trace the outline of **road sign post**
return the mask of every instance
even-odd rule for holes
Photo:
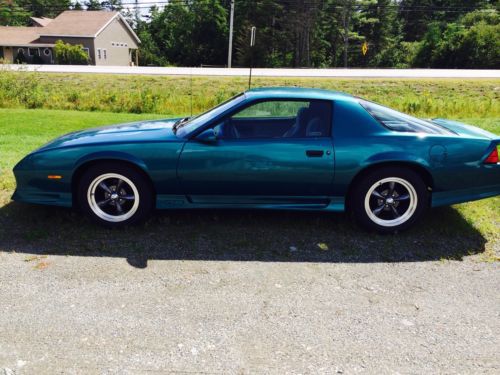
[[[253,50],[255,45],[256,37],[256,27],[254,26],[251,27],[250,40],[250,66],[249,77],[249,81],[248,86],[250,90],[251,87],[252,70],[253,66]]]

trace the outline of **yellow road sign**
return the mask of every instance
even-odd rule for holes
[[[363,56],[365,56],[368,51],[368,43],[365,41],[362,46],[361,51],[362,49]]]

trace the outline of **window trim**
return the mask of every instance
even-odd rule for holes
[[[282,137],[276,138],[272,137],[252,138],[226,139],[220,139],[226,142],[230,141],[243,142],[256,141],[254,142],[265,141],[276,141],[280,142],[294,140],[333,139],[334,101],[330,99],[300,98],[272,97],[274,98],[262,98],[251,100],[224,114],[212,120],[189,136],[189,140],[195,140],[197,136],[207,129],[213,128],[233,115],[238,112],[240,112],[253,105],[255,105],[261,102],[276,101],[293,101],[300,102],[309,101],[307,102],[319,101],[326,102],[330,107],[330,118],[328,122],[330,125],[328,135],[320,137]]]
[[[97,50],[97,55],[99,60],[101,60],[101,50],[99,47]]]

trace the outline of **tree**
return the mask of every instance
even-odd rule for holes
[[[416,41],[421,40],[434,22],[439,22],[452,23],[468,12],[472,11],[478,8],[483,8],[491,4],[495,4],[499,0],[401,0],[399,4],[399,13],[403,23],[403,32],[405,41]]]
[[[477,43],[483,46],[483,38],[489,38],[496,29],[492,24],[469,26],[462,24],[457,29],[470,28],[468,35],[464,36],[454,29],[469,11],[491,6],[496,15],[497,11],[493,6],[498,0],[281,0],[236,0],[234,30],[235,65],[248,66],[252,57],[254,66],[271,67],[331,67],[344,66],[344,56],[349,67],[390,67],[427,66],[448,63],[438,53],[446,55],[460,51],[457,43]],[[169,2],[162,10],[153,6],[150,16],[150,22],[137,19],[133,24],[144,43],[141,48],[141,62],[149,64],[170,64],[192,66],[202,64],[226,65],[228,34],[228,13],[231,0],[183,0]],[[253,25],[257,28],[257,42],[254,48],[249,48],[250,30]],[[368,52],[365,57],[361,52],[361,46],[365,41],[368,45]],[[448,47],[444,48],[442,37],[449,41]],[[129,20],[134,16],[130,13]]]
[[[228,30],[227,19],[227,11],[221,4],[219,0],[205,0],[207,1],[174,2],[165,6],[164,10],[159,10],[155,8],[151,14],[150,33],[152,39],[162,56],[168,60],[180,65],[195,66],[202,64],[208,64],[219,65],[224,63],[227,50],[227,34]]]
[[[235,41],[234,46],[236,54],[234,54],[236,65],[245,66],[249,66],[252,57],[254,66],[279,66],[287,63],[290,57],[286,54],[292,47],[291,41],[284,37],[285,32],[282,28],[280,19],[283,13],[284,6],[278,4],[278,2],[273,0],[267,0],[257,1],[250,0],[237,3],[235,10]],[[252,51],[250,48],[250,31],[252,26],[256,27],[256,37],[257,41]]]
[[[86,7],[86,9],[92,11],[97,10],[101,10],[104,8],[98,0],[89,0],[84,3]]]
[[[424,67],[449,68],[485,68],[498,69],[500,65],[500,41],[498,37],[500,33],[500,20],[496,10],[471,12],[463,17],[457,22],[444,25],[437,23],[433,23],[418,46],[418,51],[413,62],[413,66]]]
[[[121,11],[123,8],[122,1],[120,0],[106,0],[102,2],[101,1],[101,5],[102,9],[105,9],[113,11]]]
[[[56,41],[54,49],[55,59],[58,64],[84,65],[89,64],[89,56],[84,50],[82,45],[72,45],[64,42],[60,40]]]
[[[157,66],[164,66],[168,64],[167,60],[163,55],[158,45],[153,38],[150,32],[150,27],[149,23],[142,20],[138,20],[136,27],[136,32],[138,36],[141,41],[139,56],[139,65],[146,66],[150,65]]]
[[[6,0],[0,0],[0,25],[15,26],[19,26],[24,25],[29,21],[30,12],[20,6],[16,1]]]
[[[39,17],[43,17],[54,18],[63,11],[71,8],[71,0],[17,0],[18,4],[30,12],[32,16]]]

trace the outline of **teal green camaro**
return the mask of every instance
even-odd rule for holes
[[[295,88],[263,88],[249,90],[196,117],[138,122],[74,132],[56,139],[25,157],[13,168],[18,186],[12,198],[20,202],[77,207],[99,223],[112,227],[141,222],[155,209],[218,208],[247,208],[334,211],[349,210],[363,227],[381,232],[397,231],[409,227],[429,208],[500,195],[499,136],[472,126],[442,119],[422,120],[347,94],[323,90]]]

